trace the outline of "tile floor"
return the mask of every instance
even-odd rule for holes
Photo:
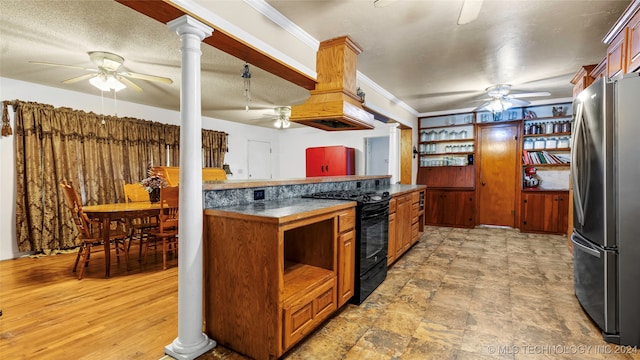
[[[390,268],[386,281],[360,306],[348,305],[282,358],[292,360],[381,359],[640,359],[640,350],[627,350],[625,354],[610,354],[616,351],[615,346],[604,342],[597,329],[584,314],[573,293],[572,260],[564,236],[524,234],[516,230],[489,228],[464,229],[428,227],[419,242]],[[198,359],[246,359],[219,345],[211,352]]]

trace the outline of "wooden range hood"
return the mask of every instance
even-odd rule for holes
[[[290,121],[329,131],[373,129],[374,116],[363,108],[361,99],[357,95],[356,83],[357,57],[362,51],[347,35],[321,42],[317,53],[316,66],[318,80],[315,90],[311,90],[309,99],[302,104],[291,107]]]

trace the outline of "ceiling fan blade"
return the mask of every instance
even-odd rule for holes
[[[125,77],[124,76],[116,75],[116,79],[120,81],[126,85],[128,87],[139,93],[143,91],[139,86],[131,81]]]
[[[96,72],[99,70],[94,69],[86,68],[78,66],[61,64],[52,63],[35,61],[29,61],[30,63],[42,65],[53,66],[69,68],[76,69],[81,69],[83,70]]]
[[[388,6],[398,0],[373,0],[374,6],[374,7],[379,8]]]
[[[525,106],[530,104],[530,102],[525,100],[515,99],[513,98],[509,98],[508,101],[512,103],[512,106]]]
[[[158,76],[138,73],[130,72],[119,72],[118,75],[125,77],[129,77],[131,78],[149,81],[160,82],[167,84],[172,84],[173,80],[169,78]]]
[[[482,6],[482,0],[464,0],[462,6],[457,23],[459,25],[463,25],[469,23],[473,21],[478,17],[480,10]]]
[[[484,102],[482,101],[487,102],[492,100],[495,98],[482,98],[484,99],[471,100],[471,102]]]
[[[62,83],[69,84],[75,83],[81,81],[91,78],[97,75],[98,74],[92,73],[88,73],[90,74],[86,74],[72,78],[62,81]]]
[[[531,92],[527,93],[513,93],[508,95],[509,98],[515,98],[534,97],[541,97],[548,96],[552,95],[548,92]]]
[[[485,108],[491,104],[491,102],[486,102],[472,110],[474,112],[479,111],[486,110]]]

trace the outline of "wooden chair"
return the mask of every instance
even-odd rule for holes
[[[128,246],[128,250],[130,250],[131,243],[135,240],[139,240],[139,260],[142,260],[142,254],[143,244],[147,238],[147,231],[158,227],[157,217],[153,216],[154,217],[147,217],[139,219],[132,219],[128,221],[126,225],[128,229],[129,237]],[[141,183],[124,183],[123,188],[126,202],[149,202],[149,194]]]
[[[148,247],[150,243],[161,241],[162,245],[163,261],[163,269],[167,269],[167,253],[172,252],[177,258],[178,246],[178,237],[179,209],[179,187],[166,187],[161,189],[160,194],[160,203],[162,208],[158,217],[158,225],[157,229],[152,229],[147,232],[149,239],[145,242],[144,259],[145,264],[148,253]]]
[[[79,232],[79,237],[82,242],[79,247],[72,272],[76,272],[79,261],[82,259],[81,267],[78,275],[78,279],[82,279],[85,269],[89,262],[91,253],[94,247],[97,246],[96,251],[103,251],[103,240],[100,228],[101,222],[89,219],[82,209],[82,202],[79,195],[71,185],[64,183],[60,183],[60,186],[63,190],[67,204],[72,214],[73,221]],[[128,250],[125,245],[127,234],[119,229],[110,230],[110,240],[116,250],[117,262],[121,261],[119,255],[121,250],[123,252],[126,266],[128,272]]]

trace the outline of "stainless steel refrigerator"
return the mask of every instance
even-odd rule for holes
[[[574,283],[575,293],[584,310],[599,327],[605,340],[612,343],[634,346],[640,346],[640,74],[634,73],[612,82],[598,80],[580,94],[573,103],[574,129],[572,139],[572,152],[571,173],[574,196],[574,228],[572,236],[574,263]]]

